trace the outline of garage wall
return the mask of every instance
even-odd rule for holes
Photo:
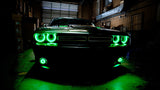
[[[113,8],[114,8],[120,5],[120,2],[124,0],[112,0],[113,2]]]
[[[135,5],[130,9],[122,13],[120,13],[116,15],[104,18],[104,19],[98,21],[97,24],[99,26],[104,27],[106,26],[102,24],[105,23],[109,21],[111,22],[111,24],[110,28],[112,28],[122,30],[129,31],[146,30],[151,30],[155,27],[156,19],[156,7],[158,7],[154,4],[156,3],[151,2],[151,0],[146,0],[148,1],[145,1]]]

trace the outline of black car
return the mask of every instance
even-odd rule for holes
[[[117,60],[120,59],[125,58],[129,48],[131,41],[130,37],[128,33],[121,32],[117,30],[108,29],[100,27],[96,27],[93,23],[87,20],[74,18],[54,18],[48,26],[37,29],[34,34],[34,46],[33,48],[36,60],[36,64],[42,68],[51,70],[67,74],[75,72],[74,73],[75,75],[79,75],[83,73],[85,77],[85,75],[92,75],[95,73],[99,73],[99,75],[104,75],[101,73],[111,71],[113,67],[116,67],[120,65]]]

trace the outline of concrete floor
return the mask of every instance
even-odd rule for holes
[[[22,81],[21,85],[16,89],[19,90],[139,90],[143,89],[145,85],[147,82],[136,76],[131,74],[126,74],[124,75],[119,77],[102,85],[88,86],[78,86],[66,85],[62,85],[54,83],[52,83],[36,79],[30,78],[26,78]]]
[[[84,86],[67,84],[56,82],[57,78],[60,78],[58,77],[53,77],[54,73],[52,71],[52,78],[49,77],[50,72],[45,72],[47,71],[41,72],[39,74],[38,70],[34,75],[39,75],[36,77],[37,76],[32,77],[32,73],[35,73],[34,70],[35,72],[34,58],[35,60],[34,54],[32,49],[29,49],[24,52],[18,55],[18,59],[17,60],[18,62],[15,68],[16,75],[15,76],[14,85],[14,89],[17,90],[142,90],[146,89],[147,86],[149,82],[140,76],[139,76],[136,74],[134,74],[135,71],[132,64],[128,63],[128,62],[123,64],[124,67],[129,69],[130,71],[130,72],[119,75],[112,79],[108,79],[104,82],[101,84],[91,84],[87,86],[87,85]],[[51,81],[49,80],[54,79]],[[54,80],[55,78],[55,82]],[[43,75],[42,74],[43,72]],[[39,76],[41,77],[38,77]],[[43,77],[43,80],[42,78]]]

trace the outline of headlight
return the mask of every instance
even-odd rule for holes
[[[44,42],[45,40],[45,34],[43,33],[35,33],[34,36],[36,41],[39,42]]]
[[[111,42],[110,47],[124,46],[127,46],[127,44],[129,40],[129,36],[123,35],[112,35],[112,44]]]
[[[58,44],[54,42],[57,40],[57,34],[55,33],[35,33],[34,36],[34,38],[36,42],[35,44],[39,46],[39,45],[44,46],[55,46],[53,47],[58,46]]]
[[[56,33],[47,33],[47,34],[46,38],[48,42],[52,43],[56,41]]]
[[[112,35],[113,37],[113,43],[117,45],[118,45],[118,44],[120,40],[120,36],[118,35]]]
[[[123,45],[127,45],[126,44],[129,38],[129,36],[121,36],[121,42]]]

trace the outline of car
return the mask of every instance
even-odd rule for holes
[[[34,32],[33,39],[33,50],[35,55],[35,59],[37,66],[44,69],[48,69],[57,72],[65,74],[65,75],[71,73],[75,76],[77,75],[86,76],[94,75],[94,73],[99,73],[100,76],[103,75],[102,73],[111,71],[113,67],[117,67],[121,64],[119,62],[126,57],[128,51],[130,46],[131,46],[131,38],[130,34],[116,30],[103,28],[104,27],[98,27],[94,25],[91,21],[77,18],[71,18],[61,17],[59,18],[55,18],[51,21],[49,25],[44,27],[39,28]]]

